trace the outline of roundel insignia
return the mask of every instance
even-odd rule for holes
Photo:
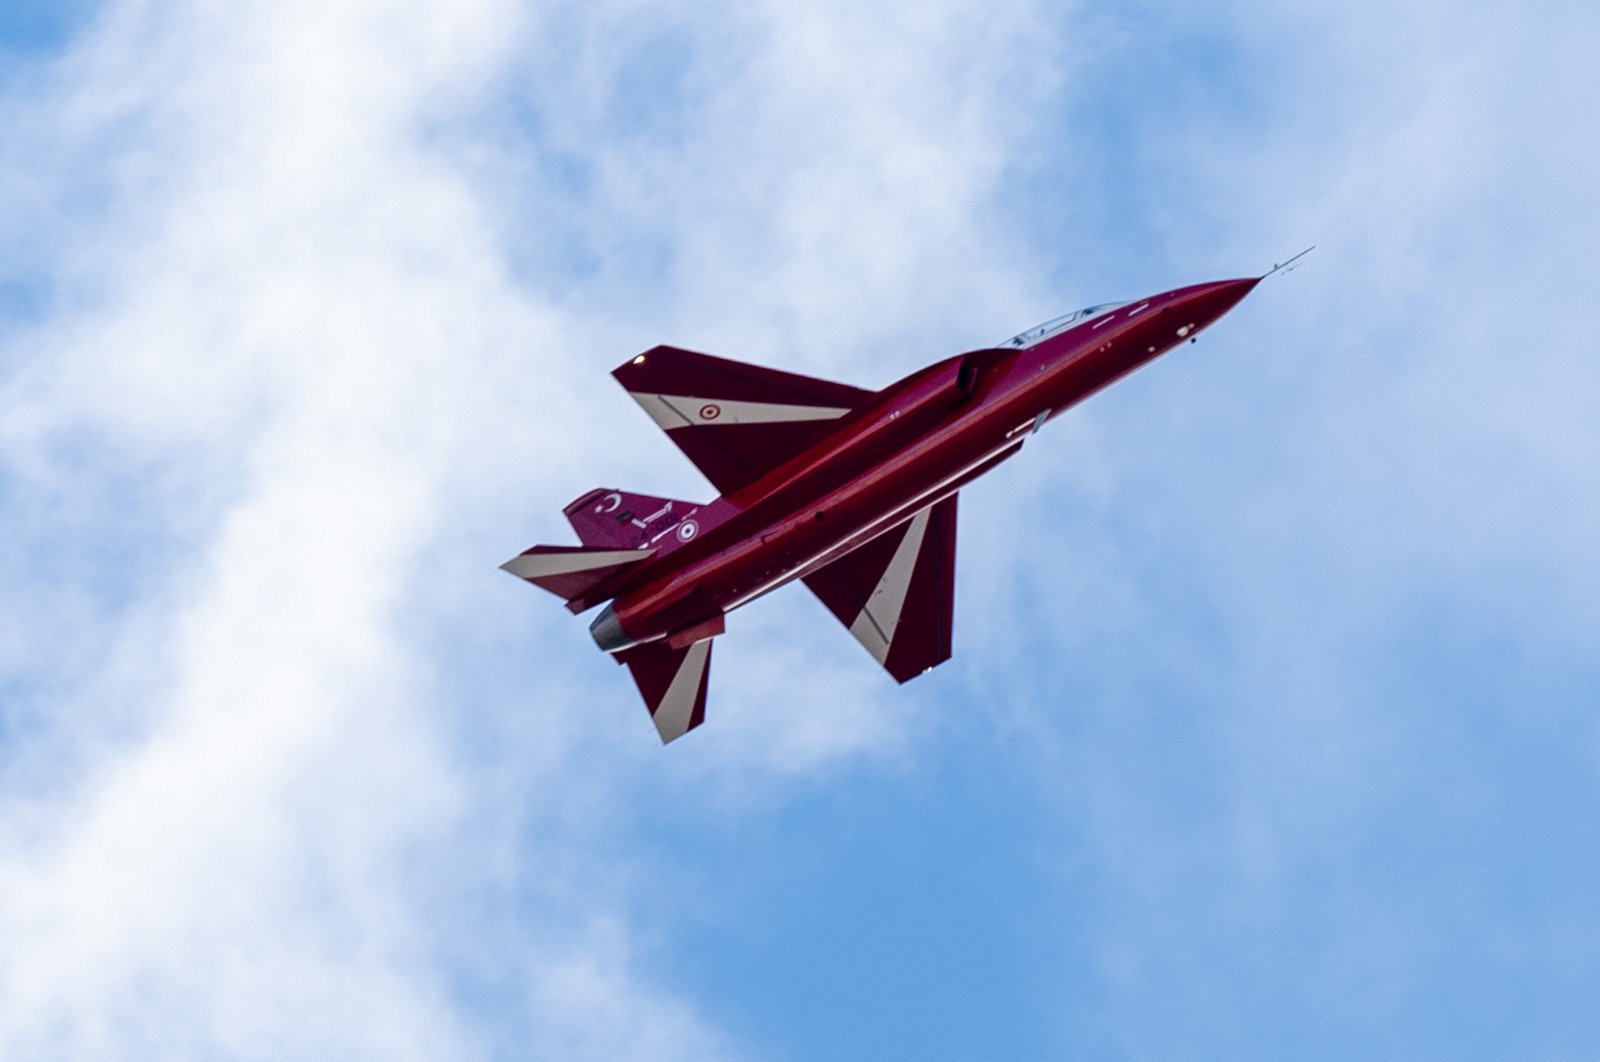
[[[708,403],[700,408],[699,413],[700,419],[708,421],[718,419],[722,412],[721,407],[714,403]]]
[[[698,531],[698,525],[696,521],[692,520],[685,520],[676,528],[676,535],[679,540],[686,542],[694,538]]]

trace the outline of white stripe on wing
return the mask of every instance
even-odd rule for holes
[[[836,419],[849,412],[848,408],[732,400],[689,396],[629,392],[632,396],[661,428],[671,430],[687,427],[732,424],[755,424],[805,422]]]
[[[850,628],[851,632],[881,664],[885,662],[904,609],[916,560],[924,540],[932,507],[921,511],[911,519],[906,532],[873,592]]]

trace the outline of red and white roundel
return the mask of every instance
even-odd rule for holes
[[[714,420],[720,417],[722,410],[720,406],[714,403],[708,403],[700,408],[699,413],[700,420],[709,421]]]
[[[683,521],[676,529],[677,538],[681,541],[687,542],[695,537],[698,532],[698,523],[692,519]]]

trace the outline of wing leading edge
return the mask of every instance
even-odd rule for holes
[[[805,584],[897,681],[904,683],[950,658],[953,622],[957,495],[951,495],[804,579]]]

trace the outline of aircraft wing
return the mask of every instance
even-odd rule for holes
[[[953,494],[802,580],[808,587],[897,681],[903,683],[950,658],[953,620],[957,496]]]
[[[833,422],[876,397],[873,392],[833,382],[661,345],[635,357],[612,372],[616,379],[723,495],[740,489],[826,432]]]

